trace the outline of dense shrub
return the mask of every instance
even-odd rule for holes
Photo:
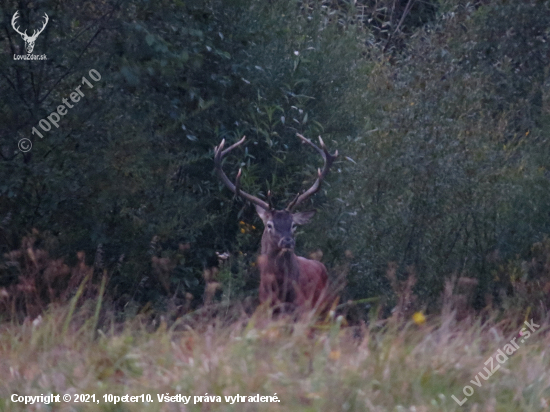
[[[371,76],[366,98],[371,104],[364,132],[348,138],[345,149],[357,164],[349,164],[336,196],[343,200],[327,213],[338,217],[338,230],[331,234],[333,244],[340,244],[343,232],[355,256],[355,275],[350,293],[354,297],[383,294],[389,289],[385,274],[388,262],[397,262],[401,276],[416,272],[418,280],[415,291],[424,298],[424,305],[435,305],[442,291],[445,277],[455,274],[474,277],[478,279],[477,306],[484,306],[487,292],[500,296],[492,274],[498,264],[519,254],[527,254],[531,245],[550,230],[550,191],[548,175],[548,68],[548,21],[547,3],[536,2],[506,3],[494,2],[478,8],[457,6],[449,9],[433,24],[417,32],[409,42],[407,51],[389,60],[382,56]]]
[[[528,258],[532,247],[550,230],[549,145],[549,2],[539,1],[506,2],[497,0],[467,3],[456,0],[419,2],[260,1],[250,0],[180,2],[135,1],[119,3],[107,1],[81,4],[36,2],[21,10],[21,24],[30,24],[47,11],[52,20],[35,47],[48,55],[48,60],[33,62],[0,60],[0,253],[0,287],[11,287],[25,276],[9,265],[9,252],[21,249],[21,240],[35,228],[56,241],[44,248],[53,262],[63,257],[67,267],[94,262],[95,284],[106,269],[109,276],[108,290],[121,308],[137,308],[145,302],[189,308],[189,301],[239,298],[258,287],[253,265],[262,228],[251,207],[222,186],[212,171],[212,148],[224,138],[231,142],[247,134],[248,144],[227,159],[225,166],[230,177],[243,167],[243,189],[263,197],[270,189],[279,208],[314,180],[320,159],[295,137],[296,131],[311,137],[322,134],[328,146],[342,153],[318,195],[306,206],[322,211],[299,238],[298,251],[307,253],[320,247],[334,276],[349,272],[346,299],[392,294],[388,272],[396,286],[414,274],[417,305],[437,305],[447,277],[454,275],[475,279],[477,307],[484,305],[489,294],[498,301],[515,290],[494,276]],[[94,68],[102,77],[78,104],[41,140],[30,134],[31,128],[52,112]],[[9,24],[19,3],[3,0],[0,9],[2,13],[0,47],[7,56],[23,48]],[[20,137],[35,137],[33,151],[22,155],[15,147]],[[229,252],[230,258],[218,270],[216,252]],[[74,257],[84,250],[87,263]]]
[[[92,258],[100,248],[104,253],[103,265],[111,274],[109,289],[123,307],[129,300],[161,302],[163,296],[174,296],[183,302],[190,292],[200,302],[204,285],[203,270],[217,263],[215,251],[246,255],[245,268],[253,259],[258,246],[258,232],[241,237],[238,220],[254,223],[253,210],[226,190],[213,173],[212,148],[224,138],[231,141],[246,133],[250,143],[225,164],[230,176],[234,176],[241,162],[244,167],[244,189],[263,196],[270,189],[280,207],[314,177],[319,158],[301,146],[294,134],[298,131],[309,136],[321,133],[354,134],[360,117],[347,100],[348,91],[356,87],[357,72],[365,72],[358,31],[339,20],[331,20],[320,4],[303,5],[293,1],[271,3],[253,0],[238,0],[229,2],[209,1],[188,3],[135,1],[122,4],[107,2],[77,5],[61,1],[54,6],[38,3],[21,12],[23,25],[47,12],[52,20],[36,47],[48,55],[47,61],[31,62],[3,60],[0,65],[2,159],[0,166],[1,253],[17,249],[22,238],[34,228],[49,232],[59,241],[51,256],[74,257],[79,249]],[[35,139],[32,151],[23,155],[16,148],[18,138],[31,137],[29,130],[58,106],[92,68],[103,77],[90,89],[83,85],[85,96],[43,139]],[[3,27],[10,36],[0,39],[2,51],[8,53],[23,45],[19,38],[12,37],[11,13],[18,8],[15,2],[2,2]],[[8,286],[15,279],[1,271],[0,286]]]

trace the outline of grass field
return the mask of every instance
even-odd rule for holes
[[[549,347],[550,337],[546,320],[533,320],[539,326],[530,336],[518,334],[523,325],[489,319],[484,322],[469,320],[456,322],[452,315],[424,320],[422,316],[399,324],[391,321],[373,326],[343,327],[339,318],[320,323],[306,317],[296,322],[256,315],[229,322],[205,320],[191,328],[178,321],[169,326],[162,320],[156,323],[139,316],[130,321],[120,322],[102,320],[103,325],[97,330],[98,315],[92,310],[74,310],[71,306],[51,310],[39,318],[22,324],[4,323],[0,326],[0,410],[213,411],[463,411],[546,411],[550,402]],[[20,396],[37,396],[59,393],[59,403],[25,405]],[[501,364],[495,358],[493,367],[487,361],[514,338],[518,348]],[[115,397],[150,395],[150,402],[114,402]],[[159,395],[182,396],[182,402],[159,402]],[[494,369],[501,365],[486,381],[477,374],[489,375],[482,368]],[[463,393],[464,386],[470,386],[474,392],[467,398]],[[90,402],[74,402],[75,395],[91,395],[78,398]],[[72,402],[63,402],[62,395],[72,395]],[[12,395],[17,395],[22,402],[11,402]],[[460,407],[451,395],[463,402]]]

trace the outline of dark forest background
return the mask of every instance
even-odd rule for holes
[[[311,139],[321,135],[331,151],[341,152],[319,193],[303,209],[318,209],[314,222],[300,230],[297,250],[304,255],[320,250],[333,279],[346,275],[342,300],[378,297],[391,305],[399,282],[414,278],[415,306],[438,310],[446,282],[461,280],[475,288],[469,305],[477,309],[492,306],[545,310],[550,303],[550,192],[550,1],[369,0],[355,1],[235,0],[219,1],[0,1],[0,310],[30,315],[73,296],[84,278],[90,281],[86,293],[97,293],[103,279],[109,301],[128,317],[144,309],[189,311],[210,300],[229,302],[257,296],[258,278],[254,265],[263,228],[251,205],[233,197],[213,173],[213,147],[223,139],[233,143],[245,134],[248,142],[224,163],[230,178],[243,167],[242,188],[261,197],[270,189],[279,208],[314,181],[321,159],[295,137],[298,132]],[[84,97],[41,139],[30,132],[81,84],[84,76],[94,87],[82,86]],[[44,61],[13,60],[13,54],[25,54],[23,41],[10,24],[17,9],[21,28],[37,29],[45,12],[50,21],[36,41],[34,53],[48,56]],[[23,154],[17,147],[20,138],[32,139],[32,150]],[[216,253],[229,252],[229,260],[220,265]],[[92,68],[102,75],[97,83],[89,77]]]

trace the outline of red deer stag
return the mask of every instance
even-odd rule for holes
[[[292,213],[295,208],[319,190],[322,182],[338,154],[338,150],[331,156],[320,136],[320,148],[300,134],[296,134],[300,139],[315,149],[323,157],[324,165],[322,170],[318,169],[318,177],[312,186],[306,191],[299,195],[283,210],[275,210],[266,202],[240,189],[241,168],[237,174],[234,185],[222,170],[222,160],[230,151],[244,143],[246,137],[224,150],[225,138],[214,150],[214,160],[217,174],[224,183],[235,195],[240,196],[254,204],[257,212],[265,226],[261,242],[261,254],[258,259],[258,265],[260,269],[260,286],[259,295],[261,303],[269,302],[273,305],[283,304],[292,308],[299,307],[307,307],[311,308],[324,306],[328,303],[327,283],[328,279],[326,267],[320,262],[296,256],[294,252],[295,243],[294,236],[297,226],[305,224],[315,215],[315,211]]]

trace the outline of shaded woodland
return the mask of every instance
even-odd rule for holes
[[[550,1],[369,0],[357,1],[232,0],[228,1],[0,1],[0,222],[0,318],[36,316],[50,305],[67,302],[86,279],[83,296],[94,297],[101,291],[119,314],[128,318],[143,310],[189,312],[205,303],[255,300],[259,282],[255,265],[263,227],[252,206],[225,189],[213,171],[213,149],[223,138],[232,143],[247,135],[247,144],[229,157],[224,165],[232,179],[242,166],[242,188],[265,200],[268,190],[280,208],[316,179],[319,158],[299,142],[296,132],[315,139],[319,135],[340,154],[322,189],[302,210],[319,210],[313,222],[299,231],[297,250],[303,255],[320,253],[333,279],[346,275],[342,301],[379,298],[381,316],[387,316],[407,287],[412,297],[405,311],[440,311],[447,281],[468,289],[466,306],[476,311],[488,307],[545,313],[550,301]],[[82,83],[93,69],[102,79],[81,89],[85,95],[41,138],[30,132]],[[36,42],[34,53],[48,55],[44,61],[14,61],[13,54],[25,54],[23,41],[10,24],[17,9],[21,27],[38,28],[43,14],[48,13],[49,23]],[[32,149],[24,154],[16,146],[21,138],[32,139]],[[220,263],[216,253],[228,253],[229,259]]]

